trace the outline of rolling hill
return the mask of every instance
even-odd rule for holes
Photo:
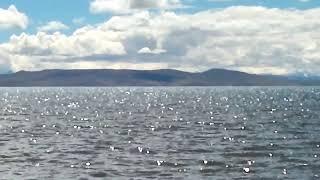
[[[95,69],[89,69],[85,70],[47,70],[30,72],[28,71],[21,71],[14,73],[0,75],[0,86],[4,87],[33,86],[288,86],[311,85],[320,85],[320,81],[312,79],[313,80],[303,79],[305,80],[295,79],[285,76],[263,75],[250,74],[242,72],[222,69],[213,69],[203,72],[197,73],[193,73],[167,69],[157,70],[129,70]]]

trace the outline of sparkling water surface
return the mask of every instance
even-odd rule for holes
[[[0,88],[0,179],[158,179],[320,179],[320,88],[316,87],[249,87],[234,87],[143,88]]]

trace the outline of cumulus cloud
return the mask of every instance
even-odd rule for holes
[[[143,48],[138,51],[139,54],[159,54],[167,52],[165,51],[167,50],[161,49],[155,49],[151,50],[150,48],[146,47]]]
[[[84,28],[80,29],[70,36],[67,36],[58,32],[52,34],[48,34],[45,32],[39,32],[34,35],[30,35],[23,33],[19,36],[15,36],[15,35],[11,37],[9,43],[3,44],[2,47],[13,54],[29,56],[56,56],[71,57],[80,56],[78,57],[100,54],[117,55],[126,54],[123,46],[119,40],[115,39],[117,37],[111,37],[106,33],[99,32],[98,30],[87,27]]]
[[[0,49],[0,74],[3,73],[9,72],[11,69],[11,65],[9,59],[11,58],[7,57],[8,55],[8,54],[4,52]]]
[[[61,22],[59,21],[51,21],[46,24],[42,26],[38,27],[38,31],[49,32],[53,32],[58,31],[65,30],[69,29],[69,27]]]
[[[94,26],[85,26],[68,35],[59,32],[51,34],[44,32],[39,32],[35,34],[22,34],[18,36],[12,36],[9,41],[0,45],[0,49],[9,55],[4,56],[10,64],[11,70],[35,70],[53,68],[122,68],[147,69],[170,68],[193,71],[202,71],[211,68],[224,68],[244,71],[254,73],[261,73],[284,74],[299,72],[308,73],[320,73],[320,22],[318,18],[320,14],[320,8],[307,10],[273,9],[262,7],[254,7],[238,6],[224,9],[204,11],[192,14],[177,14],[173,12],[150,13],[146,11],[122,16],[114,16],[105,22]]]
[[[93,13],[104,13],[108,12],[122,14],[131,13],[137,11],[135,10],[148,9],[170,9],[182,7],[180,0],[92,0],[90,4],[90,11]]]
[[[16,7],[14,5],[10,5],[8,9],[4,9],[0,8],[0,29],[4,29],[17,28],[26,29],[28,25],[28,17],[23,13],[18,11]]]

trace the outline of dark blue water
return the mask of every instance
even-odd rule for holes
[[[0,90],[0,179],[142,179],[319,179],[320,171],[320,88],[315,87],[303,88],[288,87],[280,88],[228,88],[218,87],[216,88],[4,88]]]

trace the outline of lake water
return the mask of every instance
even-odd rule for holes
[[[316,87],[300,88],[296,87],[270,88],[266,87],[236,88],[226,87],[204,88],[178,88],[4,88],[0,89],[0,179],[148,179],[320,179],[320,88]]]

